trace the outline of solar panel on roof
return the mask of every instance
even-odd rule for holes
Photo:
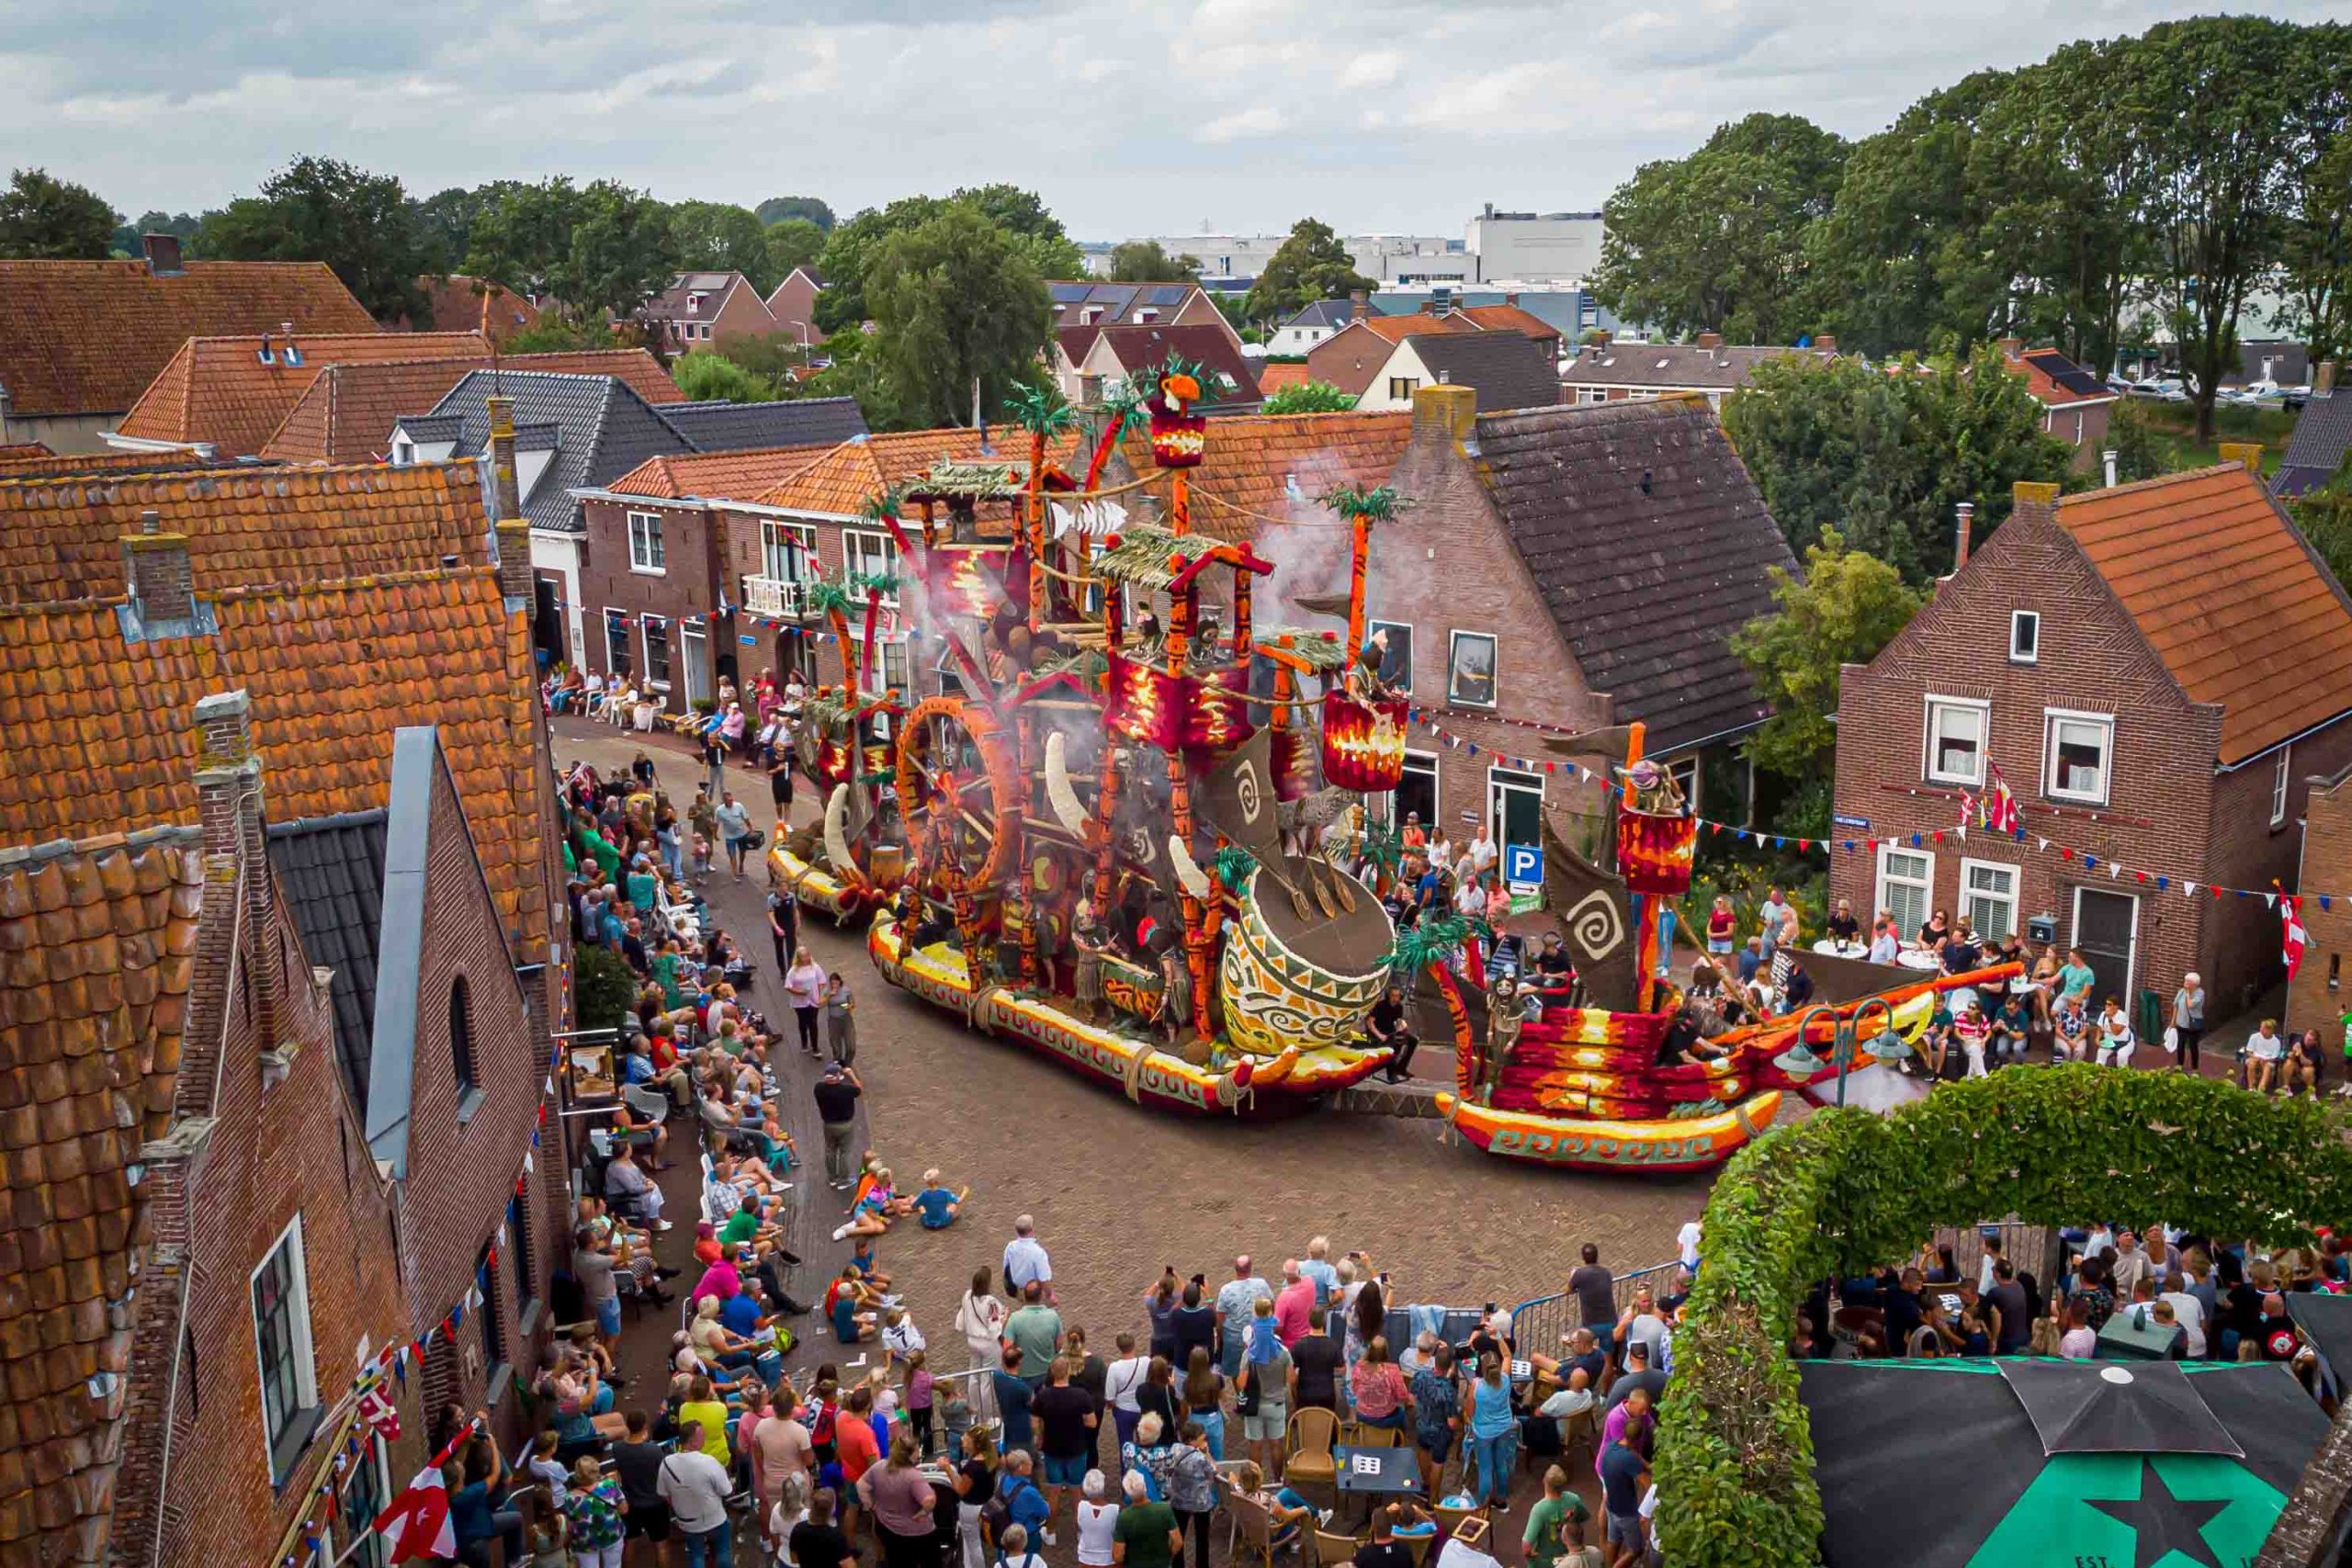
[[[1164,285],[1152,287],[1144,291],[1141,303],[1153,306],[1172,305],[1182,303],[1189,290],[1183,286]]]

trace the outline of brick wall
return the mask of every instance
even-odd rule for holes
[[[719,629],[708,622],[720,601],[719,539],[710,513],[699,505],[671,506],[593,501],[582,503],[586,527],[579,584],[590,670],[610,674],[605,611],[619,610],[629,615],[628,638],[630,671],[642,677],[646,671],[644,615],[663,617],[670,655],[670,679],[662,707],[671,713],[687,712],[689,645],[681,629],[687,617],[704,617],[707,634],[702,645],[701,691],[716,695],[715,660],[735,650],[720,644]],[[660,575],[632,570],[627,518],[632,511],[662,517],[664,567]]]
[[[2285,1023],[2290,1029],[2325,1028],[2330,1043],[2341,1044],[2346,969],[2352,969],[2352,897],[2334,897],[2335,891],[2352,891],[2352,790],[2302,774],[2300,779],[2308,790],[2301,850],[2300,886],[2331,895],[2329,907],[2324,909],[2315,897],[2305,897],[2300,913],[2307,933],[2306,957],[2290,988]]]
[[[797,667],[814,683],[838,682],[842,678],[842,651],[828,633],[828,624],[820,617],[772,628],[740,615],[727,629],[742,674],[748,680],[773,669],[781,680],[786,671]],[[743,577],[766,575],[763,524],[786,520],[723,509],[718,513],[722,554],[717,570],[730,603],[741,602]],[[838,579],[848,562],[843,523],[825,517],[790,518],[813,533],[813,575]],[[916,640],[909,656],[909,676],[915,698],[936,694],[942,686],[934,669],[942,645],[936,637]],[[850,635],[857,637],[863,626],[862,612],[849,616]],[[742,635],[756,639],[751,647],[741,643]],[[902,563],[900,576],[906,578],[911,563]]]
[[[1905,840],[1916,831],[1935,860],[1932,906],[1959,913],[1962,857],[2019,865],[2018,920],[2054,913],[2061,944],[2072,941],[2075,889],[2083,886],[2140,897],[2134,986],[2167,995],[2184,969],[2199,968],[2217,1000],[2253,977],[2231,929],[2249,917],[2235,906],[2106,874],[2106,862],[2225,884],[2220,866],[2241,852],[2215,843],[2214,815],[2223,806],[2212,770],[2222,716],[2219,707],[2190,702],[2057,520],[2050,502],[2020,500],[2011,517],[1871,665],[1846,667],[1841,682],[1835,799],[1841,823],[1840,837]],[[1959,789],[1925,779],[1925,700],[1928,693],[1990,703],[1989,753],[2018,798],[2030,841],[2022,846],[1981,832],[1958,840]],[[2109,806],[2098,810],[2045,799],[2041,792],[2045,707],[2114,714]],[[1832,857],[1833,893],[1863,907],[1877,902],[1876,857],[1859,852]],[[2011,613],[2031,609],[2041,615],[2038,661],[2019,664],[2007,659]],[[2031,846],[2041,836],[2096,856],[2096,870]]]

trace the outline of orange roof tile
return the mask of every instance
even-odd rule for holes
[[[421,279],[428,306],[424,321],[414,324],[418,330],[484,332],[493,342],[503,342],[537,323],[539,310],[531,301],[498,283],[462,275]]]
[[[401,417],[432,408],[470,370],[492,368],[494,362],[487,355],[456,355],[325,366],[300,396],[259,451],[264,457],[290,462],[355,462],[384,460],[391,430]],[[685,397],[651,355],[639,347],[502,356],[495,364],[506,369],[614,376],[654,405],[684,401]]]
[[[300,364],[261,361],[262,335],[189,338],[138,399],[119,425],[119,434],[151,441],[211,445],[221,457],[256,456],[295,403],[326,367],[336,364],[451,357],[488,357],[489,346],[478,332],[308,335],[299,333],[293,341],[300,355]]]
[[[0,468],[0,604],[118,597],[127,591],[120,538],[140,532],[141,512],[157,511],[164,530],[187,536],[197,592],[436,569],[447,555],[478,564],[485,558],[488,525],[474,464],[333,468],[215,469],[132,477],[22,479]]]
[[[1409,411],[1212,417],[1202,464],[1192,471],[1193,527],[1231,542],[1251,541],[1274,519],[1284,521],[1330,521],[1330,513],[1315,499],[1339,484],[1374,486],[1386,483],[1410,434]],[[1148,436],[1129,437],[1125,456],[1139,474],[1149,470]]]
[[[2191,699],[2224,705],[2221,761],[2238,761],[2352,708],[2352,604],[2256,477],[2234,463],[2064,498],[2057,517],[2109,584]]]
[[[699,498],[746,501],[772,489],[835,449],[831,446],[800,446],[713,453],[656,456],[602,487],[611,493],[664,499]]]
[[[1305,384],[1310,378],[1306,366],[1302,362],[1281,362],[1261,361],[1258,367],[1258,383],[1261,393],[1269,396],[1287,387]]]
[[[1385,315],[1374,314],[1350,325],[1361,325],[1393,346],[1405,338],[1428,333],[1464,333],[1484,329],[1463,320],[1457,312],[1439,317],[1416,311],[1408,314]]]
[[[0,261],[0,383],[9,390],[13,413],[26,417],[127,411],[190,337],[273,331],[290,320],[299,334],[358,333],[376,330],[367,311],[322,263],[188,262],[183,272],[157,277],[142,261]]]
[[[839,516],[855,516],[862,502],[890,486],[926,472],[936,460],[1026,463],[1027,436],[1016,429],[993,425],[988,433],[989,450],[983,454],[981,434],[963,427],[870,434],[841,442],[751,500],[759,503],[797,511]],[[1056,455],[1067,454],[1069,447],[1063,444]]]
[[[0,750],[0,819],[21,840],[90,836],[153,822],[191,822],[197,815],[195,702],[218,691],[247,689],[273,817],[324,816],[381,806],[394,731],[404,725],[436,725],[494,898],[508,929],[521,931],[519,960],[539,961],[548,955],[548,892],[541,886],[542,784],[526,740],[539,717],[526,617],[507,613],[493,570],[471,567],[287,588],[232,589],[215,595],[216,634],[128,642],[112,601],[0,608],[0,710],[12,716],[11,745]]]
[[[38,441],[0,445],[0,465],[53,457],[56,454],[46,445]]]
[[[1457,308],[1456,314],[1466,317],[1484,331],[1506,330],[1516,331],[1533,339],[1558,339],[1562,334],[1557,327],[1519,306],[1509,304],[1493,304]]]
[[[0,1425],[0,1550],[14,1562],[91,1562],[93,1539],[103,1541],[131,1356],[131,1318],[112,1306],[131,1294],[130,1253],[138,1220],[134,1172],[143,1142],[166,1133],[188,1012],[204,865],[192,831],[142,832],[0,852],[0,1015],[7,1023],[11,1089],[0,1122],[9,1154],[0,1171],[9,1218],[5,1244],[9,1288],[0,1294],[0,1373],[8,1387],[11,1419]],[[99,1373],[113,1374],[104,1393],[93,1384]]]

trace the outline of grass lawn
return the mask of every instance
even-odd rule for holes
[[[2299,415],[2290,411],[2216,406],[2215,414],[2215,440],[2202,445],[2194,440],[2194,411],[2189,405],[2135,399],[2132,406],[2144,416],[2159,440],[2171,449],[2167,466],[2172,471],[2212,466],[2220,461],[2218,447],[2222,443],[2259,442],[2264,447],[2264,472],[2276,468]]]

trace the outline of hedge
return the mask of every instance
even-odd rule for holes
[[[2010,1070],[1946,1087],[1891,1115],[1826,1110],[1758,1140],[1737,1155],[1715,1185],[1703,1218],[1705,1258],[1677,1333],[1670,1397],[1663,1403],[1655,1468],[1660,1496],[1659,1531],[1678,1568],[1816,1563],[1824,1517],[1796,1368],[1789,1354],[1798,1303],[1824,1278],[1848,1278],[1911,1254],[1939,1228],[2008,1215],[2043,1226],[2130,1218],[2282,1247],[2310,1241],[2315,1226],[2352,1216],[2352,1153],[2342,1111],[2312,1100],[2278,1100],[2189,1074],[2132,1072],[2079,1064]]]

